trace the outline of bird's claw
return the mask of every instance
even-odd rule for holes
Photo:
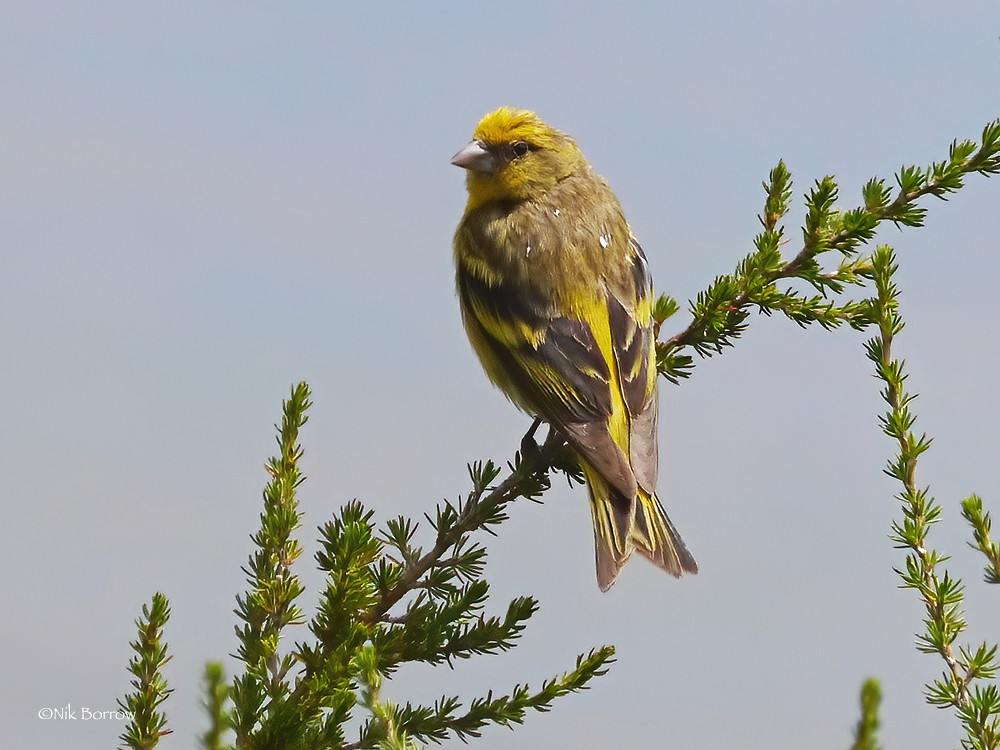
[[[520,446],[521,456],[522,460],[534,460],[538,455],[540,451],[539,446],[534,437],[535,433],[540,425],[542,420],[540,418],[536,418],[529,429],[522,438]]]

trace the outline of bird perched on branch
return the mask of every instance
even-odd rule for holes
[[[471,142],[453,157],[452,163],[467,170],[468,201],[454,239],[457,286],[465,330],[489,378],[522,410],[549,423],[577,453],[588,485],[594,529],[598,583],[603,592],[611,588],[634,549],[673,576],[697,572],[697,564],[656,498],[658,393],[653,324],[653,292],[647,261],[607,183],[592,170],[573,138],[547,125],[532,112],[504,107],[483,117]]]

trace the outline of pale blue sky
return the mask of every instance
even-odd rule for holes
[[[40,721],[38,709],[68,704],[109,710],[126,688],[132,620],[155,589],[171,597],[170,747],[189,747],[202,725],[198,684],[203,663],[235,650],[233,612],[282,399],[298,379],[312,383],[315,405],[306,430],[302,574],[314,592],[315,527],[355,496],[383,517],[421,513],[467,490],[466,461],[509,458],[529,422],[488,385],[463,335],[453,288],[450,242],[464,202],[463,174],[448,163],[484,113],[504,103],[529,108],[576,137],[597,171],[611,181],[647,254],[658,289],[686,301],[751,249],[767,171],[782,157],[796,178],[789,250],[797,246],[802,194],[815,179],[834,172],[850,207],[867,177],[943,158],[953,137],[973,137],[1000,112],[1000,6],[995,2],[718,3],[259,3],[5,3],[0,26],[0,321],[0,478],[7,521],[0,533],[5,661],[0,713],[10,746],[104,748],[117,742],[118,722]],[[515,652],[442,669],[405,669],[388,690],[394,699],[431,700],[446,692],[473,696],[552,676],[593,645],[614,643],[619,657],[610,674],[515,732],[492,728],[476,747],[847,748],[860,685],[871,674],[884,681],[883,745],[929,750],[958,744],[956,720],[923,704],[922,687],[943,665],[912,648],[921,608],[892,572],[904,559],[887,541],[895,488],[880,472],[892,446],[877,430],[878,389],[856,332],[803,331],[786,320],[755,318],[739,347],[699,366],[689,383],[662,387],[660,494],[702,567],[698,577],[675,581],[637,560],[607,596],[597,592],[586,493],[558,486],[544,506],[519,505],[490,550],[496,611],[512,596],[533,593],[542,605]],[[921,427],[936,437],[920,471],[946,509],[933,538],[969,583],[970,639],[996,639],[1000,604],[979,580],[980,561],[968,548],[956,503],[973,490],[998,510],[995,376],[1000,181],[976,177],[951,203],[931,201],[928,228],[880,235],[898,248],[906,330],[897,343],[911,370]]]

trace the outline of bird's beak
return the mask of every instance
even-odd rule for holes
[[[496,159],[494,154],[483,146],[481,141],[473,140],[453,156],[451,160],[452,164],[466,169],[478,172],[492,172],[496,166]]]

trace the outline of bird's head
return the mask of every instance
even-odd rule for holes
[[[467,181],[469,196],[467,211],[491,201],[519,201],[542,196],[557,183],[586,164],[583,156],[573,138],[547,125],[534,112],[503,107],[483,117],[476,129],[472,141],[452,157],[452,163],[468,170]]]

